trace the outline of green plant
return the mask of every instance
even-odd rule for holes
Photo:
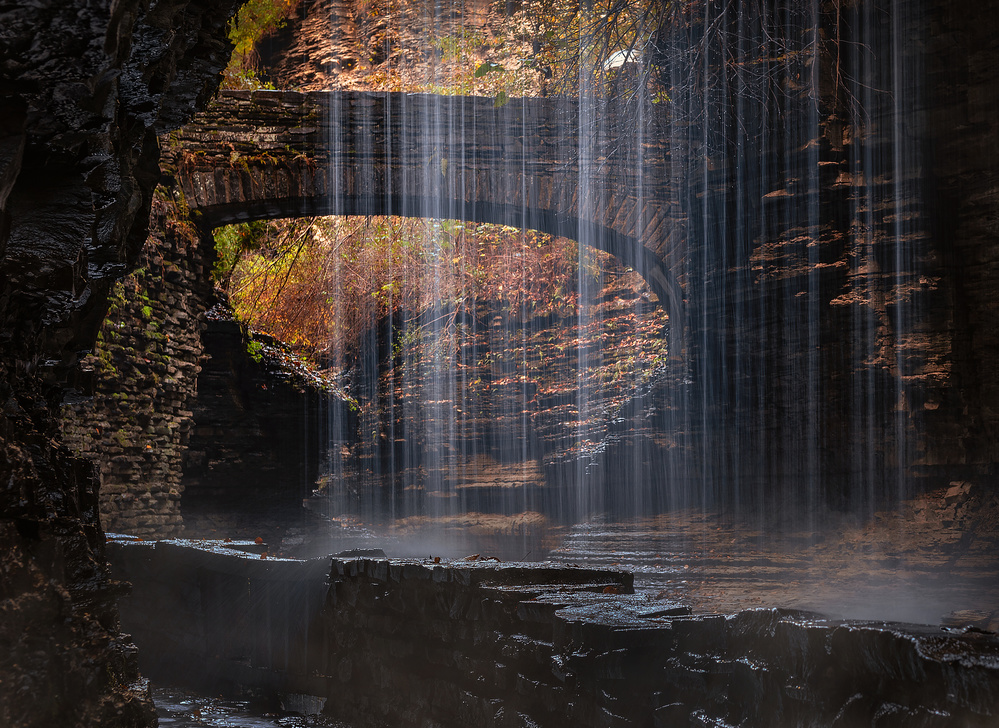
[[[213,277],[216,283],[226,288],[234,270],[245,253],[258,250],[263,246],[269,233],[267,223],[260,221],[228,225],[214,229],[213,236],[215,245],[216,259],[213,268]]]
[[[450,331],[451,351],[461,337],[461,322],[476,315],[478,301],[489,300],[513,318],[543,316],[575,310],[574,283],[579,256],[575,242],[497,225],[399,218],[318,218],[273,222],[250,249],[239,243],[234,229],[216,231],[219,254],[220,284],[228,291],[236,314],[255,329],[265,331],[311,357],[338,366],[348,364],[366,332],[391,313],[402,336],[418,338],[425,325],[434,331]]]
[[[259,76],[259,56],[256,50],[256,44],[266,35],[282,27],[290,14],[298,4],[298,0],[248,0],[240,9],[230,23],[229,38],[233,45],[233,52],[229,63],[223,75],[223,85],[228,88],[244,89],[265,88],[274,88],[272,84],[261,80]]]
[[[246,349],[247,353],[252,360],[257,363],[262,363],[263,359],[263,354],[264,348],[262,343],[251,339],[247,343]]]

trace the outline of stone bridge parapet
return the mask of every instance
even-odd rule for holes
[[[594,113],[568,99],[514,99],[498,109],[491,98],[365,92],[232,91],[221,94],[209,109],[171,137],[165,155],[173,165],[187,204],[202,230],[233,222],[311,215],[401,215],[498,223],[561,235],[610,252],[645,276],[671,318],[671,331],[682,332],[683,299],[679,266],[682,259],[665,171],[666,149],[642,122],[603,110]]]

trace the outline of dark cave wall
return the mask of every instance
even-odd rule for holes
[[[678,215],[686,237],[690,387],[668,385],[652,397],[654,432],[676,432],[704,458],[687,458],[675,448],[621,439],[622,458],[630,478],[647,471],[663,473],[663,489],[679,478],[691,478],[694,497],[729,502],[758,498],[769,504],[865,509],[965,476],[994,488],[997,465],[997,390],[992,372],[999,371],[997,198],[999,93],[993,75],[999,60],[995,3],[866,0],[822,3],[758,3],[784,38],[768,37],[759,49],[801,50],[800,61],[770,62],[765,74],[730,59],[737,42],[752,49],[753,3],[698,3],[689,27],[660,39],[673,61],[665,62],[674,117],[664,130],[675,158],[695,161],[674,166]],[[702,85],[690,84],[690,68],[705,68]],[[817,96],[800,79],[817,79]],[[690,407],[684,413],[673,403],[684,396]],[[711,23],[696,14],[711,6]]]
[[[91,347],[106,309],[110,285],[133,265],[146,236],[151,196],[159,176],[156,134],[179,125],[211,96],[228,55],[225,28],[236,3],[204,0],[124,1],[111,4],[71,1],[0,4],[0,414],[0,611],[0,724],[11,727],[64,725],[93,726],[153,725],[155,717],[136,672],[132,648],[119,633],[116,599],[123,589],[109,578],[104,556],[104,535],[98,518],[97,479],[92,465],[60,446],[55,416],[63,395],[62,380],[81,352]]]
[[[958,395],[954,426],[961,435],[963,462],[995,479],[999,474],[999,273],[999,83],[995,80],[999,63],[999,10],[994,2],[979,3],[963,1],[934,3],[928,26],[930,60],[926,72],[929,101],[926,116],[931,133],[930,143],[936,220],[934,232],[945,273],[953,284],[953,360],[954,383]]]
[[[285,529],[306,525],[313,516],[301,506],[314,490],[336,426],[351,417],[341,393],[328,387],[290,355],[290,350],[265,335],[248,331],[245,325],[233,319],[231,310],[220,303],[209,312],[203,336],[205,358],[197,382],[198,394],[192,405],[193,428],[181,462],[183,467],[181,512],[188,530],[199,536],[262,537],[275,542]]]

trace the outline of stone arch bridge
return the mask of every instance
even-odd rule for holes
[[[163,157],[171,163],[194,220],[205,234],[218,225],[262,219],[314,215],[400,215],[499,223],[560,235],[605,250],[643,275],[668,313],[674,351],[681,352],[685,310],[678,264],[683,258],[667,185],[665,149],[639,120],[603,111],[591,113],[566,100],[515,99],[498,108],[490,98],[366,92],[231,91],[221,94],[212,106],[172,136]]]

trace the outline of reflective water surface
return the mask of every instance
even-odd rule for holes
[[[271,709],[260,700],[238,699],[205,696],[186,689],[169,686],[154,686],[152,692],[160,726],[171,728],[202,728],[209,726],[220,728],[351,728],[347,724],[330,720],[318,715],[304,715]]]
[[[469,513],[459,519],[428,519],[376,525],[343,521],[320,539],[308,539],[312,556],[348,549],[382,548],[387,556],[461,558],[475,553],[508,561],[550,561],[633,571],[636,590],[691,606],[695,612],[729,613],[756,607],[787,607],[819,612],[831,617],[967,626],[999,632],[999,532],[989,520],[999,517],[995,504],[974,504],[972,523],[943,498],[929,494],[907,503],[898,511],[879,513],[863,520],[847,514],[826,515],[822,523],[786,523],[777,528],[765,521],[701,511],[686,511],[632,519],[597,517],[569,526],[553,523],[539,514],[498,515]]]

